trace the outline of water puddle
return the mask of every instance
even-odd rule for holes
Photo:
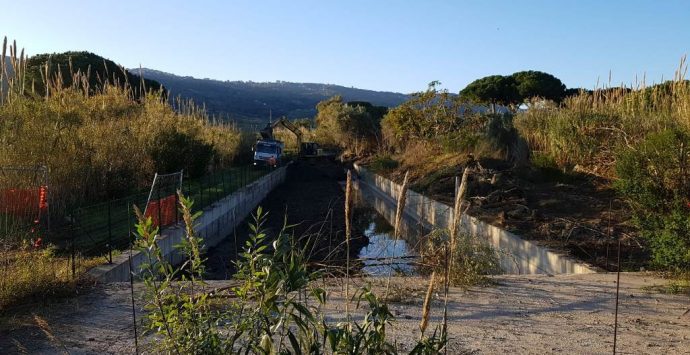
[[[404,239],[400,238],[396,240],[393,236],[394,232],[393,229],[382,216],[378,215],[372,208],[366,212],[362,212],[368,217],[368,225],[364,231],[364,235],[369,238],[369,244],[364,247],[360,250],[359,257],[363,264],[362,271],[369,276],[386,276],[390,274],[395,275],[412,275],[416,274],[416,254]]]

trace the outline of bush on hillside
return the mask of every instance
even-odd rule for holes
[[[155,143],[151,148],[150,154],[155,163],[156,167],[158,173],[170,173],[184,169],[184,171],[192,178],[196,178],[204,175],[214,153],[213,146],[187,133],[181,132],[174,130],[160,132],[155,139]]]
[[[159,82],[143,78],[123,68],[112,61],[90,52],[82,51],[35,55],[27,60],[26,76],[25,80],[27,87],[33,87],[36,93],[41,96],[45,96],[46,86],[45,79],[52,80],[59,77],[64,88],[74,86],[74,73],[81,72],[77,80],[87,79],[88,84],[88,91],[92,94],[96,93],[106,85],[115,85],[123,87],[127,86],[133,89],[134,96],[139,97],[148,90],[161,91],[161,95],[165,97],[165,91]],[[44,77],[47,69],[49,78]]]
[[[631,203],[637,224],[648,241],[653,255],[653,261],[657,266],[669,269],[690,269],[690,187],[690,134],[680,129],[669,129],[649,136],[633,149],[623,150],[619,155],[616,166],[616,171],[620,179],[616,184],[617,188]]]
[[[474,112],[470,103],[452,96],[444,91],[438,91],[433,82],[427,91],[413,94],[412,99],[389,111],[381,123],[383,135],[390,151],[408,155],[422,142],[444,154],[470,153],[478,157],[489,157],[509,160],[516,164],[523,164],[529,156],[526,142],[522,139],[513,125],[513,116],[509,114],[483,114]]]
[[[380,172],[391,170],[396,168],[399,166],[399,162],[395,160],[389,155],[378,155],[374,157],[369,166],[373,171]]]
[[[685,80],[676,80],[659,85],[633,90],[625,88],[611,88],[596,90],[591,92],[583,91],[564,99],[561,105],[536,101],[531,103],[529,110],[517,114],[515,124],[522,136],[526,138],[532,150],[543,152],[556,161],[561,168],[572,169],[577,165],[582,170],[598,175],[611,178],[615,177],[616,151],[629,149],[643,140],[649,135],[671,127],[689,129],[690,86]]]
[[[426,91],[411,94],[411,99],[389,111],[380,123],[384,138],[388,145],[402,151],[408,143],[442,137],[458,132],[467,126],[468,121],[462,119],[463,108],[459,101],[455,99],[446,91],[440,91],[436,89],[436,83],[431,83]]]
[[[380,121],[385,109],[367,103],[357,102],[349,103],[343,102],[341,96],[336,96],[321,102],[317,105],[318,114],[315,119],[316,123],[315,138],[318,143],[327,147],[339,148],[355,154],[360,155],[371,152],[375,149],[380,141]]]

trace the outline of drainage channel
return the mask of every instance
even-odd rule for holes
[[[342,270],[345,265],[344,200],[344,190],[341,184],[345,176],[342,165],[335,162],[323,161],[298,161],[287,169],[285,183],[279,186],[264,198],[259,204],[268,214],[263,226],[268,236],[275,236],[279,233],[284,224],[295,225],[288,232],[296,241],[310,239],[317,242],[311,249],[311,260],[334,270]],[[397,241],[393,237],[393,229],[384,216],[380,215],[373,206],[367,205],[367,198],[360,198],[361,193],[356,193],[356,205],[353,211],[353,228],[350,246],[351,273],[362,273],[369,276],[396,275],[414,275],[418,273],[416,261],[418,238],[411,238],[407,229]],[[213,248],[209,249],[206,255],[207,279],[230,279],[235,271],[234,262],[241,253],[250,232],[248,225],[254,221],[250,216]]]
[[[390,274],[397,275],[414,275],[418,273],[416,267],[417,253],[414,249],[413,244],[409,243],[403,238],[394,238],[394,228],[379,214],[369,207],[361,207],[360,209],[366,211],[370,221],[363,233],[368,239],[368,244],[361,249],[359,253],[359,259],[363,264],[361,271],[365,274],[371,276],[385,276]]]

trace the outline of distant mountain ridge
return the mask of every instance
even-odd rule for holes
[[[290,118],[312,118],[316,113],[316,103],[336,95],[342,96],[344,101],[366,101],[378,106],[394,107],[407,100],[409,96],[401,93],[377,91],[353,88],[336,85],[316,83],[268,82],[223,81],[208,79],[200,79],[188,76],[181,76],[143,67],[140,71],[144,78],[154,80],[161,83],[170,93],[171,97],[180,96],[184,98],[191,99],[198,104],[204,104],[210,114],[237,121],[241,125],[257,125],[267,122],[270,114],[275,118],[282,116]],[[139,68],[130,70],[139,73]]]

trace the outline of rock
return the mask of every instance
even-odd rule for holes
[[[521,205],[519,205],[514,209],[512,210],[507,212],[507,215],[512,218],[522,218],[526,217],[531,216],[531,212],[529,208],[525,206]]]
[[[491,182],[490,180],[491,185],[495,185],[501,182],[502,174],[500,173],[496,173],[492,175]]]

